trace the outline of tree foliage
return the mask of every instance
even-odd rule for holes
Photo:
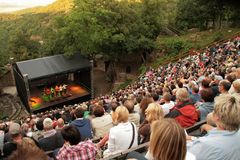
[[[209,26],[213,28],[221,28],[223,22],[230,23],[234,24],[234,23],[238,21],[239,23],[239,16],[237,19],[236,14],[240,13],[239,12],[239,8],[235,6],[240,4],[240,3],[236,1],[232,0],[229,1],[225,0],[210,0],[212,1],[206,0],[182,0],[178,2],[178,9],[177,13],[176,22],[177,27],[184,29],[189,28],[196,28],[207,29]]]

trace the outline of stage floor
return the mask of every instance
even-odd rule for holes
[[[77,84],[70,84],[67,86],[67,90],[66,94],[61,94],[63,95],[56,94],[53,96],[48,95],[44,95],[44,89],[35,88],[31,88],[30,91],[31,96],[30,97],[30,102],[31,110],[34,111],[53,106],[59,105],[65,102],[69,101],[85,96],[90,95],[90,92],[85,88],[84,87]]]

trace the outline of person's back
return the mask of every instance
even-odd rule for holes
[[[61,133],[65,141],[63,147],[59,150],[57,155],[56,158],[58,160],[70,160],[68,159],[75,160],[95,160],[97,149],[96,145],[89,140],[81,142],[81,134],[75,126],[71,125],[67,126],[65,126],[61,131]]]
[[[195,155],[196,155],[197,160],[239,160],[240,158],[240,143],[238,143],[240,139],[240,134],[239,130],[238,132],[232,131],[234,132],[225,131],[211,130],[207,136],[199,138],[198,140],[194,141],[193,146],[194,144],[194,148],[190,148],[189,151]],[[203,154],[203,150],[198,147],[204,148],[204,152]]]
[[[42,138],[39,140],[39,144],[40,148],[44,150],[45,151],[51,151],[56,149],[62,147],[62,146],[64,143],[64,141],[62,137],[60,132],[58,131],[53,135],[48,137]]]
[[[99,138],[104,136],[109,132],[110,128],[112,128],[113,127],[112,118],[110,114],[107,114],[100,117],[97,117],[92,119],[92,125],[95,138]]]
[[[225,94],[215,98],[214,109],[212,114],[214,121],[216,124],[216,128],[210,130],[205,137],[201,137],[192,143],[189,147],[189,151],[195,155],[198,160],[240,160],[240,134],[239,130],[240,126],[240,99],[238,95]]]
[[[127,123],[120,123],[119,125],[112,128],[111,128],[109,136],[110,136],[109,141],[110,142],[108,148],[109,150],[115,152],[113,151],[127,150],[130,145],[132,139],[133,131],[132,126],[130,122],[125,122]],[[135,136],[133,146],[137,146],[137,136],[136,127],[133,123],[135,130]],[[112,142],[113,141],[115,142]],[[112,144],[114,145],[111,145]]]
[[[135,124],[137,128],[140,126],[140,114],[138,113],[130,113],[129,116],[129,122],[131,122]]]
[[[45,151],[49,151],[54,150],[58,148],[62,147],[62,146],[64,143],[64,141],[61,134],[59,133],[61,132],[59,132],[54,129],[53,128],[53,121],[49,118],[45,118],[43,122],[44,131],[43,138],[39,139],[39,144],[40,148],[44,150]]]
[[[84,119],[85,118],[81,119],[77,119],[75,120],[70,124],[76,126],[81,134],[81,140],[85,140],[89,138],[90,140],[92,137],[92,129],[91,124],[89,119]]]
[[[90,140],[92,137],[92,128],[90,120],[88,119],[83,118],[84,116],[84,114],[85,110],[83,108],[79,107],[74,111],[74,115],[76,118],[75,120],[71,122],[71,125],[73,125],[77,127],[81,135],[81,140],[85,140],[89,138]]]

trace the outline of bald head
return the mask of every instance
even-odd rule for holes
[[[64,127],[64,120],[61,118],[60,117],[57,121],[57,125],[59,129],[60,128]]]

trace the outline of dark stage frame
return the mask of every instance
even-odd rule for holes
[[[83,58],[80,54],[76,54],[71,57],[66,57],[63,55],[59,55],[29,60],[25,61],[17,62],[13,64],[13,72],[17,89],[18,95],[26,108],[30,113],[37,112],[41,110],[45,110],[51,107],[60,106],[64,106],[62,105],[76,103],[88,100],[91,98],[94,98],[93,83],[93,62]],[[79,97],[72,98],[68,101],[63,102],[59,101],[59,103],[54,101],[53,105],[46,108],[42,108],[35,110],[32,109],[30,102],[31,92],[31,88],[35,86],[35,85],[39,85],[39,82],[42,82],[47,84],[51,83],[53,84],[59,81],[58,77],[68,74],[74,74],[74,81],[82,86],[87,90],[89,94],[85,94]]]

